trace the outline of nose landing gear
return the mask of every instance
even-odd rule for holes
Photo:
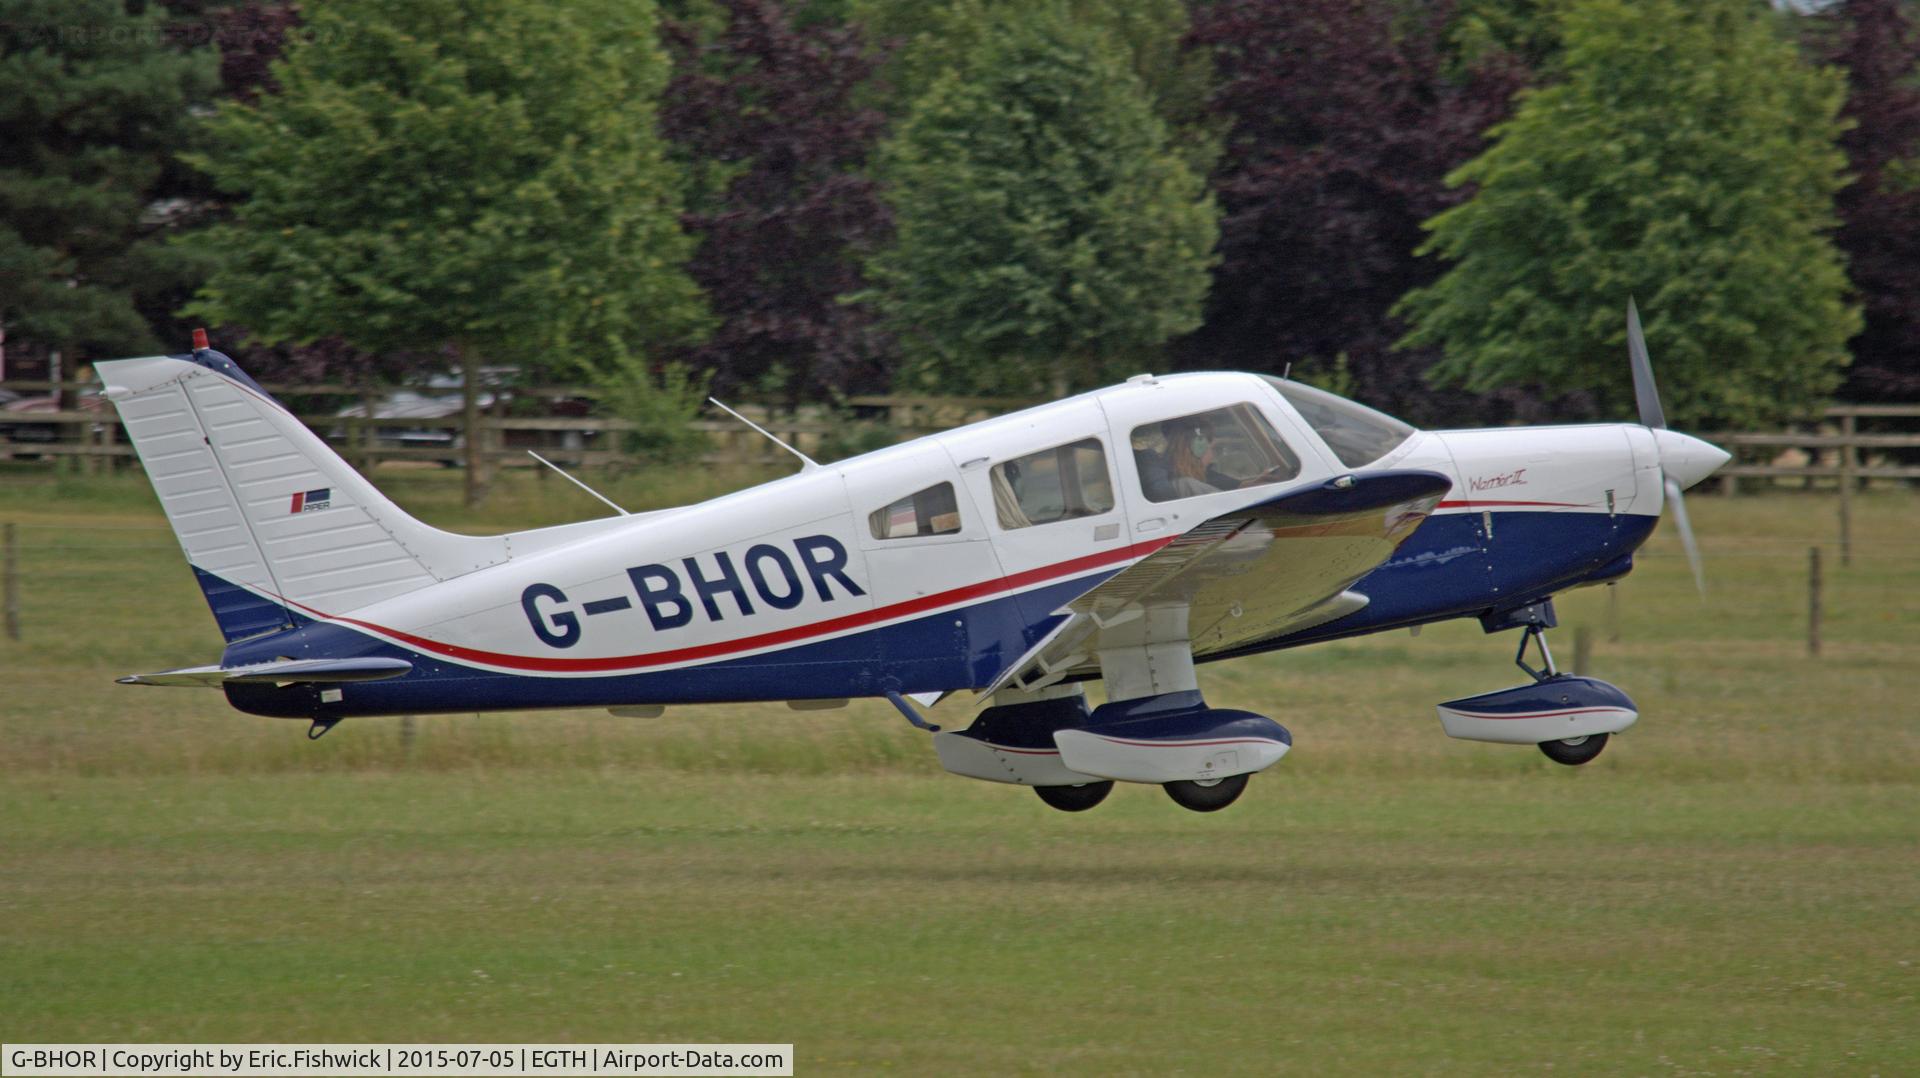
[[[1536,621],[1525,626],[1515,657],[1515,664],[1541,684],[1561,678],[1546,639],[1546,625]],[[1539,742],[1538,749],[1551,760],[1565,766],[1579,766],[1592,761],[1605,749],[1611,734],[1603,732]],[[1529,642],[1536,643],[1543,666],[1537,670],[1525,661]]]
[[[1559,672],[1547,643],[1545,631],[1548,626],[1537,622],[1525,625],[1514,660],[1515,664],[1537,682],[1559,676]],[[1526,663],[1526,654],[1529,643],[1537,643],[1543,668],[1537,670]]]
[[[1536,745],[1550,760],[1568,766],[1583,765],[1599,756],[1612,735],[1637,722],[1637,708],[1621,690],[1601,680],[1559,672],[1543,633],[1557,623],[1549,601],[1483,617],[1483,626],[1490,632],[1519,627],[1523,634],[1514,661],[1533,681],[1529,684],[1444,703],[1437,708],[1444,729],[1451,737],[1500,743]],[[1530,643],[1538,648],[1540,668],[1528,664],[1527,654]]]

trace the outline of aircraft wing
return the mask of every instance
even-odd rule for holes
[[[1198,659],[1349,615],[1367,605],[1366,597],[1346,589],[1386,560],[1417,527],[1451,487],[1451,480],[1435,472],[1401,470],[1346,476],[1300,488],[1205,521],[1059,610],[1066,618],[1043,640],[1004,671],[987,692],[1011,683],[1033,690],[1072,674],[1096,674],[1102,649],[1186,645]]]
[[[235,667],[208,666],[184,668],[119,678],[119,683],[173,686],[216,687],[229,683],[247,684],[251,683],[284,684],[317,682],[332,683],[380,680],[399,676],[411,670],[413,665],[405,660],[377,657],[296,660],[286,659]]]

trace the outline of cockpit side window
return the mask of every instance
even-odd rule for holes
[[[943,482],[909,495],[869,514],[871,534],[878,540],[954,534],[961,530],[961,519],[953,485],[949,482]]]
[[[1293,381],[1265,375],[1266,380],[1278,390],[1322,439],[1342,464],[1348,467],[1359,467],[1383,458],[1408,439],[1416,431],[1413,427],[1393,417],[1319,389]]]
[[[1284,481],[1298,476],[1302,467],[1299,458],[1253,405],[1244,403],[1137,426],[1129,437],[1143,492],[1150,501],[1161,502]]]
[[[1015,529],[1105,513],[1114,507],[1113,485],[1101,441],[1089,438],[997,464],[990,471],[990,481],[997,519],[1002,528]]]

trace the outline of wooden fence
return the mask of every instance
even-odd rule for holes
[[[1725,432],[1701,435],[1735,456],[1716,476],[1728,494],[1753,485],[1826,486],[1849,492],[1870,480],[1920,481],[1920,451],[1920,433],[1920,405],[1853,405],[1829,407],[1820,420],[1786,432]],[[1032,403],[1024,400],[873,395],[849,398],[842,412],[739,406],[742,412],[803,452],[868,447],[946,429]],[[508,415],[512,399],[589,402],[597,393],[584,387],[536,387],[507,390],[478,420],[482,457],[492,466],[535,466],[525,451],[531,449],[566,467],[619,467],[641,463],[621,449],[621,437],[633,424],[613,418]],[[90,399],[97,409],[0,414],[0,459],[71,460],[80,471],[101,471],[134,456],[111,406],[86,394],[98,393],[98,383],[60,383],[73,400]],[[468,432],[459,413],[443,418],[423,419],[304,414],[300,418],[363,470],[391,461],[463,463]],[[712,443],[703,458],[710,463],[762,463],[780,460],[785,454],[739,422],[725,417],[689,423]],[[377,399],[356,387],[338,385],[266,386],[286,400],[321,397],[371,404]],[[0,382],[0,387],[28,396],[46,396],[56,387],[45,381]]]
[[[857,445],[869,447],[947,429],[1033,403],[1020,399],[871,395],[848,398],[839,412],[809,406],[796,411],[741,404],[737,409],[791,445],[810,453]],[[534,410],[548,410],[555,401],[589,402],[599,394],[594,388],[559,386],[503,389],[477,422],[483,460],[491,467],[537,466],[526,453],[531,449],[562,466],[617,467],[643,463],[621,448],[622,436],[636,428],[628,420],[601,416],[516,415],[522,401],[535,401]],[[364,471],[385,462],[407,461],[463,465],[468,431],[461,412],[438,418],[389,417],[336,414],[343,402],[356,402],[364,413],[381,398],[349,385],[264,385],[269,392],[289,401],[326,396],[337,407],[334,413],[296,411],[300,419]],[[81,471],[96,472],[135,456],[113,408],[98,396],[98,382],[0,381],[0,389],[42,399],[62,388],[85,408],[17,413],[0,411],[0,459],[70,460]],[[786,458],[784,453],[738,421],[725,417],[690,420],[688,428],[705,435],[710,445],[702,459],[708,463],[767,463]]]
[[[1774,433],[1730,432],[1702,436],[1733,454],[1734,459],[1716,475],[1727,493],[1737,492],[1743,480],[1787,481],[1812,486],[1816,480],[1830,480],[1843,490],[1865,481],[1879,479],[1920,480],[1920,454],[1909,454],[1915,460],[1906,463],[1887,451],[1920,449],[1920,405],[1873,405],[1851,404],[1828,407],[1820,423],[1807,425],[1809,429]],[[1903,431],[1860,431],[1861,419],[1879,426],[1908,428]]]

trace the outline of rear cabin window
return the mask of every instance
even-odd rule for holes
[[[869,517],[871,532],[875,539],[893,539],[953,534],[961,531],[961,522],[953,484],[944,482],[912,494],[871,513]]]
[[[1111,510],[1115,505],[1112,481],[1101,442],[1090,438],[1000,463],[991,469],[990,478],[996,514],[1001,528],[1013,529],[1102,514]]]
[[[1150,501],[1160,502],[1285,481],[1299,476],[1301,461],[1254,406],[1244,403],[1135,427],[1130,438],[1143,492]]]

